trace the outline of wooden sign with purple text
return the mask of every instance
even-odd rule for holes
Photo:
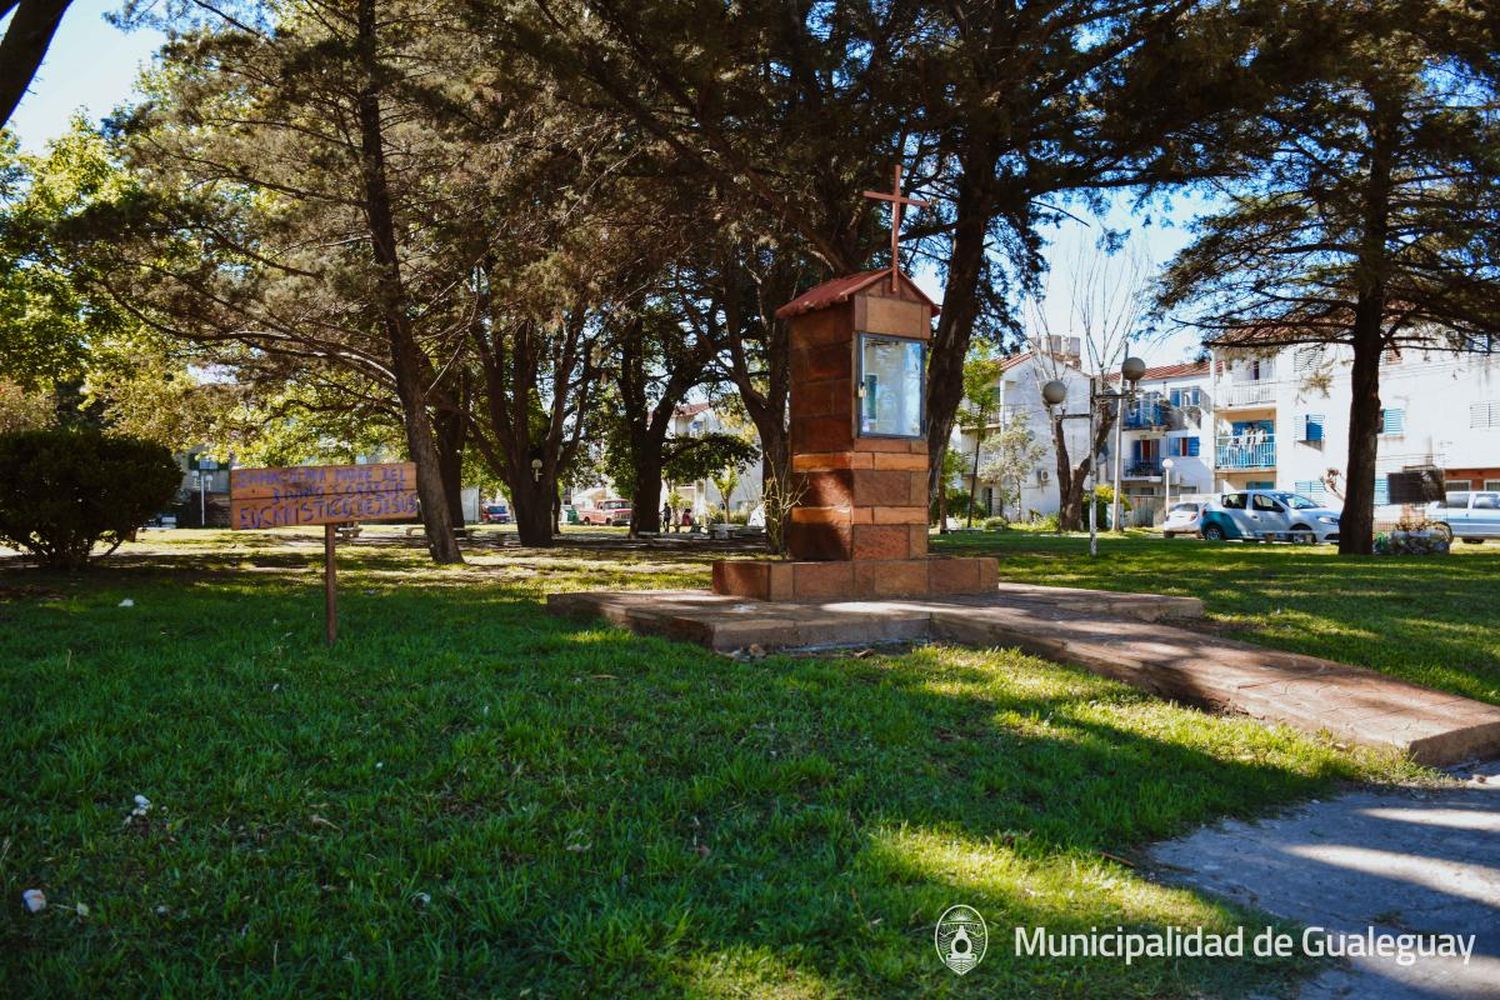
[[[233,469],[230,476],[231,528],[238,530],[260,529],[360,521],[409,519],[418,516],[415,464],[409,463]]]

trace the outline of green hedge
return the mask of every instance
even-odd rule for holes
[[[90,431],[53,429],[0,434],[0,539],[28,552],[50,566],[73,570],[85,566],[95,545],[102,542],[112,549],[173,500],[182,480],[182,472],[166,448],[145,440]]]

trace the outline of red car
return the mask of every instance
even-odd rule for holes
[[[481,505],[480,514],[481,523],[492,524],[508,524],[512,520],[506,505],[498,503]]]
[[[629,526],[632,514],[632,502],[624,499],[603,500],[596,508],[585,509],[578,511],[583,524],[592,525]]]

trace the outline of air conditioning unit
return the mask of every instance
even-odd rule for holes
[[[1045,469],[1036,469],[1036,480],[1038,486],[1045,486],[1050,480],[1050,473]]]

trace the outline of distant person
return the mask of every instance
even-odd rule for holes
[[[691,532],[695,527],[693,518],[690,507],[684,507],[682,513],[680,520],[681,527]]]
[[[669,503],[664,503],[661,513],[661,530],[665,532],[673,527],[673,509]]]

